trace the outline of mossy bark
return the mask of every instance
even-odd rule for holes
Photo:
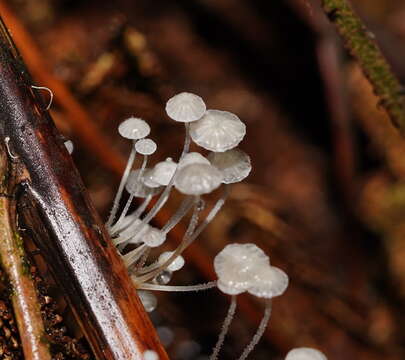
[[[379,105],[383,107],[387,112],[393,124],[405,135],[405,95],[404,90],[381,51],[376,42],[373,35],[366,27],[360,18],[353,9],[348,0],[322,0],[322,6],[330,21],[334,23],[344,42],[354,58],[358,61],[362,69],[372,85],[375,93],[379,97],[380,101]]]

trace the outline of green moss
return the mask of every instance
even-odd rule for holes
[[[354,11],[347,0],[323,0],[322,5],[325,12],[331,21],[335,24],[347,47],[353,56],[359,63],[363,71],[373,86],[375,94],[381,99],[381,106],[385,108],[394,125],[399,128],[403,135],[405,132],[405,97],[403,93],[403,88],[394,74],[375,41],[373,35],[365,26],[362,21]]]

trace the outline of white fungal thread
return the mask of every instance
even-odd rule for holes
[[[31,88],[38,90],[44,90],[46,91],[50,94],[50,98],[47,107],[46,106],[45,111],[49,111],[53,102],[54,95],[52,91],[52,90],[47,87],[41,86],[37,86],[31,85]]]
[[[18,156],[14,155],[13,154],[10,149],[9,140],[10,142],[10,137],[5,137],[4,141],[5,143],[8,154],[9,155],[11,159],[15,160],[18,159]]]

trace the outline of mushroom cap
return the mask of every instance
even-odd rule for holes
[[[258,268],[251,286],[249,287],[248,292],[258,297],[270,299],[274,297],[282,295],[288,287],[289,279],[286,273],[277,267],[271,266],[264,267]]]
[[[175,259],[167,268],[168,270],[173,272],[179,270],[184,266],[185,262],[184,258],[180,255],[175,258]],[[169,251],[167,252],[163,252],[159,257],[159,263],[163,263],[169,259],[172,255],[175,252]]]
[[[182,193],[188,195],[199,195],[206,194],[211,192],[220,186],[222,181],[222,175],[220,171],[213,166],[206,164],[193,163],[195,164],[190,164],[184,167],[177,172],[174,182],[174,186]]]
[[[327,358],[323,353],[318,350],[312,348],[302,347],[301,348],[297,348],[293,349],[289,352],[285,358],[285,360],[327,360]]]
[[[156,308],[157,304],[157,300],[155,296],[149,291],[143,290],[138,290],[137,293],[138,294],[143,305],[147,313],[148,312],[152,312]]]
[[[259,248],[253,244],[250,243],[246,244],[229,244],[215,257],[214,264],[214,268],[218,278],[218,288],[226,294],[236,295],[246,291],[251,287],[254,276],[257,272],[257,269],[261,267],[269,267],[270,263],[269,257]]]
[[[216,152],[223,152],[237,146],[244,137],[246,133],[246,125],[235,115],[226,111],[212,110],[208,110],[202,118],[197,121],[190,124],[190,136],[195,143],[204,148]]]
[[[72,154],[74,149],[74,145],[72,141],[70,140],[68,140],[64,142],[64,144],[69,154]]]
[[[178,165],[178,169],[180,169],[188,165],[197,163],[202,164],[206,164],[210,165],[210,161],[198,152],[190,152],[185,155],[179,163]]]
[[[161,185],[153,180],[153,170],[155,169],[147,168],[144,170],[143,179],[142,178],[143,182],[147,187],[153,188],[157,188],[161,186]]]
[[[204,114],[206,110],[206,106],[202,98],[194,94],[186,92],[181,93],[176,95],[167,101],[166,108],[166,112],[169,117],[174,120],[180,122],[186,123],[195,121],[201,118]]]
[[[151,177],[153,181],[161,185],[166,186],[168,185],[173,176],[175,172],[177,167],[177,163],[170,158],[165,159],[167,160],[157,163],[155,166]]]
[[[166,239],[166,234],[159,229],[149,226],[148,230],[147,230],[142,238],[142,240],[147,246],[152,247],[157,247],[164,243]]]
[[[141,139],[135,143],[135,148],[137,152],[143,155],[150,155],[154,153],[155,152],[157,148],[157,144],[151,139]]]
[[[125,187],[128,192],[136,197],[146,198],[149,195],[155,195],[159,193],[161,189],[161,187],[157,188],[153,188],[146,186],[144,182],[142,177],[138,180],[140,169],[138,169],[130,172]]]
[[[219,153],[214,152],[209,154],[208,158],[213,166],[217,167],[223,174],[223,183],[227,184],[239,182],[248,176],[252,168],[250,158],[246,153],[238,149],[232,149],[227,151]]]
[[[118,130],[121,136],[128,139],[135,140],[141,139],[149,135],[150,131],[150,126],[143,120],[139,118],[131,117],[122,122],[119,126]]]

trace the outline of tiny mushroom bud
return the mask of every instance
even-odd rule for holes
[[[175,172],[177,167],[177,163],[176,163],[170,158],[168,158],[164,161],[160,162],[156,164],[153,170],[152,176],[152,180],[155,182],[161,184],[159,185],[167,186],[172,178]]]
[[[202,98],[196,95],[191,93],[183,92],[169,99],[166,105],[166,112],[169,117],[176,121],[186,123],[195,121],[201,118],[204,114],[206,110],[206,106]]]
[[[146,350],[143,354],[143,359],[141,360],[159,360],[159,356],[158,355],[155,351],[151,350]]]
[[[184,194],[189,195],[200,195],[209,193],[219,187],[222,181],[222,175],[220,171],[213,166],[206,164],[194,163],[186,166],[178,171],[175,179],[174,184],[177,190]]]
[[[133,195],[137,197],[145,198],[149,195],[155,195],[159,193],[161,189],[160,187],[158,188],[153,188],[149,187],[144,184],[143,179],[138,180],[140,171],[139,169],[137,170],[131,171],[128,177],[125,187],[128,192]]]
[[[242,151],[238,149],[233,149],[220,153],[216,153],[214,152],[209,154],[208,158],[213,166],[217,167],[223,174],[223,183],[227,184],[239,182],[246,178],[249,174],[251,170],[251,165],[250,158],[247,154]]]
[[[301,347],[303,348],[297,348],[293,349],[289,352],[285,358],[285,360],[327,360],[327,358],[323,353],[318,350],[311,348]]]
[[[181,269],[184,265],[185,263],[184,258],[180,255],[176,257],[174,261],[172,261],[170,265],[166,268],[170,271],[177,271]],[[173,252],[163,252],[159,257],[159,263],[163,263],[165,262],[172,256]]]
[[[137,152],[143,155],[152,155],[156,150],[157,149],[157,145],[153,140],[149,139],[141,139],[135,143],[135,148]]]
[[[246,125],[235,115],[226,111],[212,110],[208,110],[203,117],[199,120],[190,124],[190,136],[195,143],[204,148],[216,152],[223,152],[237,146],[244,137],[246,133]]]
[[[165,242],[166,238],[166,234],[160,230],[151,226],[149,226],[149,228],[145,233],[142,239],[145,244],[150,247],[157,247],[161,245]]]
[[[157,300],[156,298],[151,292],[143,290],[138,290],[137,293],[146,311],[147,312],[151,312],[156,309],[157,304]]]
[[[189,152],[191,153],[187,153],[180,162],[179,161],[178,168],[179,170],[184,167],[190,164],[197,164],[195,163],[202,164],[206,164],[210,165],[210,161],[199,153],[197,152]]]
[[[124,121],[119,125],[118,130],[121,136],[128,139],[135,140],[141,139],[149,135],[150,131],[150,126],[143,120],[139,118],[131,117]]]

